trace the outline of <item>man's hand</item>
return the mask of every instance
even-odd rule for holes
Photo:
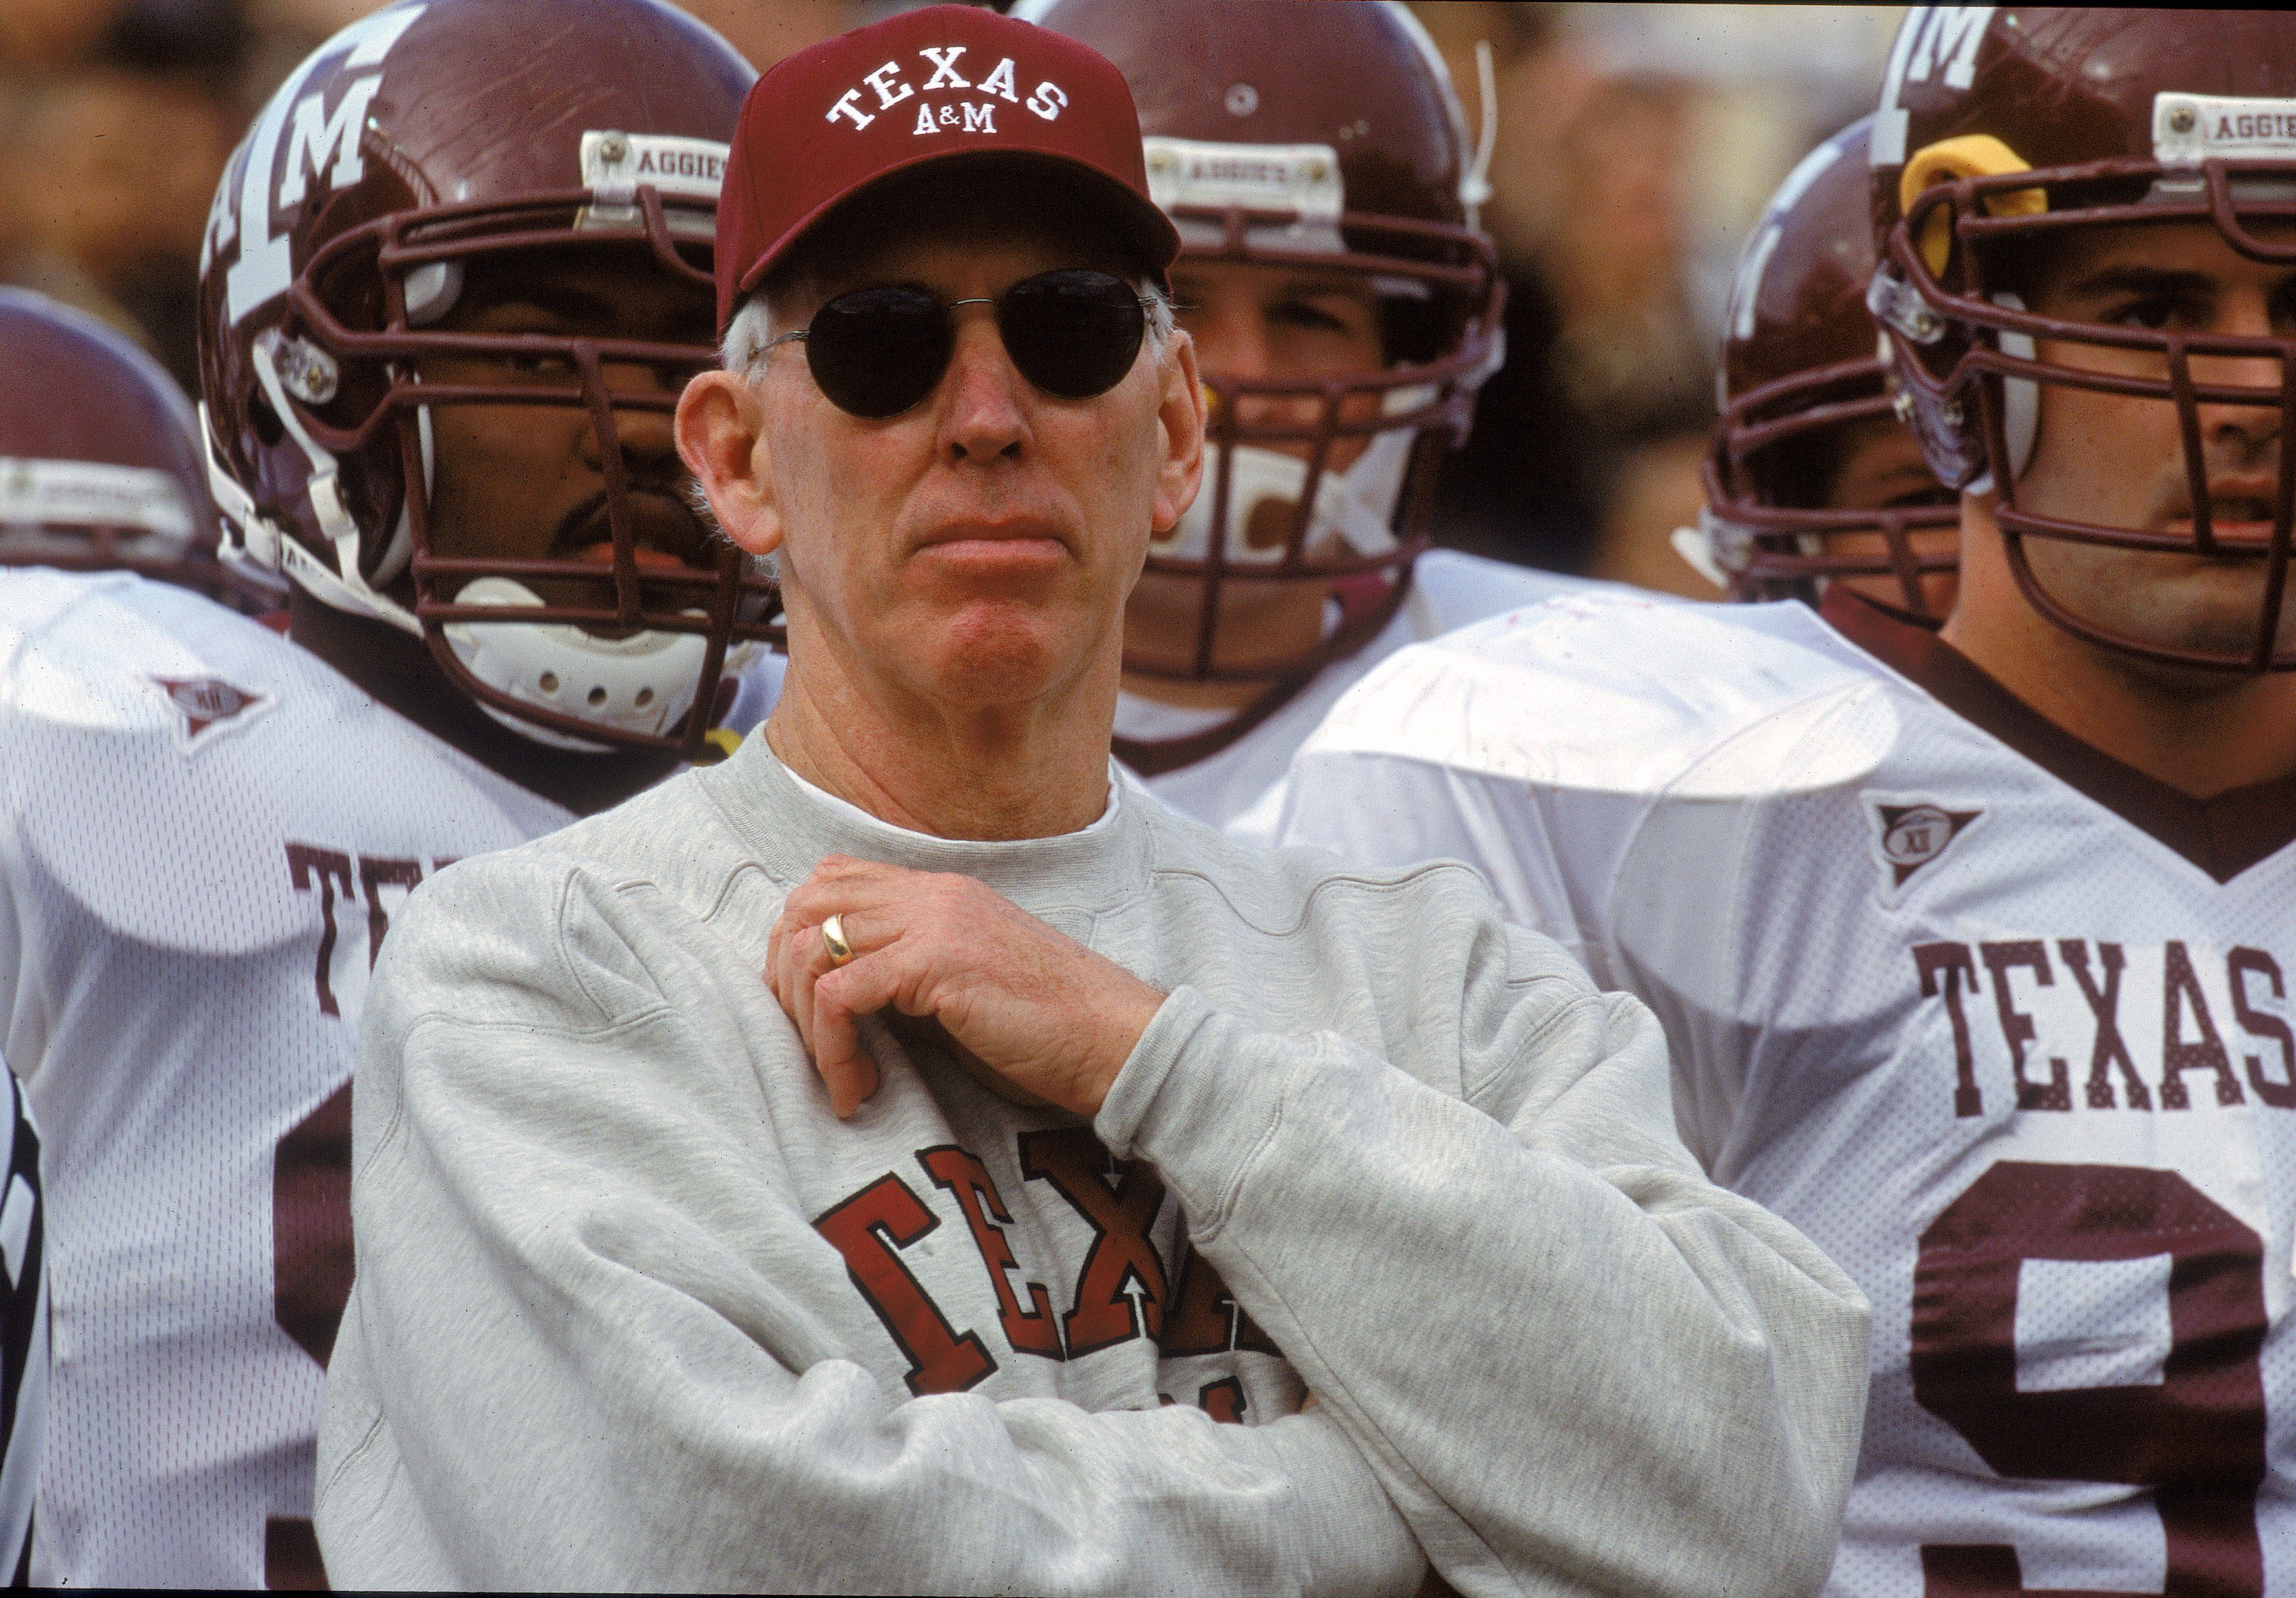
[[[987,1085],[1092,1116],[1165,995],[1026,912],[975,879],[832,855],[791,894],[769,937],[766,979],[801,1034],[840,1118],[849,1116],[878,1088],[877,1070],[857,1039],[856,1017],[882,1010],[938,1020],[958,1047],[994,1077]],[[853,956],[843,967],[833,966],[821,927],[834,913]]]

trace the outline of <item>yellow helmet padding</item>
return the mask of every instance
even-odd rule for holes
[[[1899,200],[1901,214],[1910,210],[1920,193],[1938,183],[2030,170],[2030,163],[1992,135],[1972,134],[1939,141],[1923,148],[1907,161],[1901,175]],[[1942,206],[1924,218],[1918,243],[1924,260],[1932,274],[1943,274],[1951,253],[1951,211]],[[2039,215],[2048,209],[2045,190],[2038,187],[1996,193],[1986,197],[1986,209],[1990,215]]]

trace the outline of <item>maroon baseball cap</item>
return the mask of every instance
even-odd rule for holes
[[[940,4],[849,32],[783,61],[752,85],[742,107],[719,200],[715,254],[718,325],[722,333],[741,298],[830,210],[875,182],[936,161],[988,154],[1051,161],[1086,177],[1086,191],[1104,193],[1110,216],[1160,276],[1179,251],[1177,232],[1148,194],[1136,109],[1122,74],[1103,56],[1072,38],[974,6]]]

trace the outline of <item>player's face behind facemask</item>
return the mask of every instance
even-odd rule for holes
[[[656,243],[627,240],[478,250],[403,278],[406,322],[421,334],[419,353],[384,375],[350,367],[337,400],[347,415],[383,402],[413,416],[427,490],[409,500],[419,550],[381,590],[388,601],[445,623],[428,654],[475,708],[523,741],[592,757],[631,740],[671,744],[723,703],[694,703],[709,648],[701,631],[730,552],[692,508],[691,478],[676,457],[670,423],[685,382],[712,363],[712,289],[697,271],[674,269]],[[344,325],[355,331],[385,325],[381,282],[355,254],[316,284]],[[333,653],[402,655],[395,638],[334,624],[324,640]],[[729,671],[754,645],[735,643],[726,654]],[[696,631],[664,628],[668,617],[692,619]],[[392,380],[389,397],[367,392],[380,375]],[[629,564],[618,570],[618,523]]]
[[[700,754],[734,647],[764,637],[770,583],[729,553],[709,575],[691,569],[693,533],[664,506],[661,427],[685,380],[714,362],[711,242],[724,144],[754,72],[720,40],[660,0],[436,0],[383,8],[336,35],[290,74],[240,146],[217,192],[199,287],[201,370],[210,483],[227,525],[225,553],[294,582],[292,633],[402,711],[505,772],[537,757],[644,751],[653,763]],[[525,70],[506,78],[472,65],[513,59]],[[692,314],[665,312],[663,297],[687,296]]]
[[[1915,511],[1951,498],[1930,473],[1914,437],[1894,416],[1874,416],[1845,424],[1814,453],[1815,507],[1835,512]],[[1873,531],[1839,531],[1827,534],[1828,552],[1847,566],[1872,566],[1828,579],[1885,607],[1904,606],[1903,581],[1886,569],[1891,564],[1888,536],[1876,526]],[[1916,614],[1938,619],[1950,614],[1957,591],[1957,573],[1949,566],[1957,548],[1957,528],[1919,524],[1903,533],[1919,572],[1914,579],[1922,602]]]
[[[2030,515],[2111,529],[2191,549],[2200,506],[2222,553],[2207,555],[2046,537],[2022,540],[2038,597],[2092,637],[2123,639],[2162,655],[2184,651],[2234,661],[2256,653],[2272,574],[2268,559],[2281,483],[2284,360],[2265,344],[2249,353],[2190,354],[2189,380],[2196,394],[2243,402],[2192,404],[2185,416],[2175,400],[2043,379],[2032,384],[2030,461],[2016,477],[2017,509]],[[2037,316],[2112,328],[2261,340],[2296,338],[2296,263],[2258,261],[2236,251],[2212,224],[2185,221],[2070,228],[2044,250],[2004,253],[2003,278]],[[2171,381],[2171,359],[2161,350],[2043,337],[2035,350],[2043,366],[2159,383]],[[2296,658],[2296,605],[2284,605],[2268,642],[2277,655]],[[2296,248],[2296,222],[2256,220],[2251,234],[2276,249]],[[1989,565],[2003,582],[2011,579],[1996,545]]]
[[[690,505],[691,478],[676,454],[671,426],[675,399],[710,342],[713,309],[709,286],[661,273],[642,249],[600,247],[488,257],[466,268],[455,304],[434,326],[496,341],[536,338],[535,354],[430,355],[417,365],[425,388],[488,390],[477,401],[432,404],[431,554],[442,559],[488,557],[557,562],[526,585],[548,604],[611,611],[613,542],[608,490],[617,487],[634,528],[636,564],[644,573],[714,571],[713,538]],[[606,358],[600,362],[614,459],[575,359],[567,358],[568,342],[578,339],[676,348],[669,359]],[[675,604],[671,589],[642,584],[648,605]],[[599,625],[586,630],[610,638],[628,630]],[[595,567],[594,580],[564,570],[566,565]],[[531,397],[522,403],[504,397],[512,388]]]
[[[807,344],[791,341],[764,350],[745,388],[757,408],[728,469],[739,477],[762,457],[758,510],[718,514],[752,552],[772,551],[779,564],[794,684],[832,675],[877,691],[945,706],[1015,704],[1058,690],[1083,671],[1114,663],[1123,605],[1153,533],[1171,524],[1193,491],[1201,431],[1185,340],[1160,350],[1152,329],[1115,387],[1091,399],[1061,399],[1037,389],[1013,365],[989,305],[955,308],[953,355],[938,384],[911,408],[882,420],[850,415],[827,399],[811,374]],[[914,178],[890,178],[840,206],[764,284],[770,334],[802,329],[837,295],[880,284],[917,285],[945,304],[996,298],[1029,276],[1068,268],[1101,269],[1138,284],[1147,276],[1085,191],[1070,192],[1045,168],[988,163],[953,176],[945,162]],[[690,394],[685,419],[690,453],[707,449],[710,432]]]
[[[1355,492],[1353,474],[1372,447],[1382,403],[1375,392],[1343,390],[1334,410],[1344,432],[1319,451],[1316,438],[1326,402],[1311,385],[1386,367],[1391,325],[1409,314],[1376,292],[1362,273],[1184,258],[1172,269],[1176,318],[1193,340],[1200,369],[1219,380],[1299,384],[1293,388],[1238,391],[1230,401],[1216,385],[1206,393],[1213,427],[1231,405],[1236,426],[1255,441],[1230,447],[1224,556],[1235,575],[1220,587],[1211,667],[1248,680],[1272,677],[1316,650],[1330,624],[1333,581],[1329,576],[1254,577],[1285,559],[1312,465],[1322,456],[1316,505],[1301,541],[1301,555],[1317,566],[1393,548],[1391,506]],[[1152,557],[1127,610],[1126,645],[1128,663],[1184,674],[1198,647],[1206,600],[1201,581],[1161,571]],[[1185,517],[1151,547],[1152,556],[1201,562],[1214,535],[1217,449],[1207,467],[1205,488]]]
[[[1196,333],[1210,412],[1203,491],[1168,535],[1154,541],[1128,622],[1126,688],[1140,695],[1204,709],[1266,710],[1371,638],[1403,601],[1414,556],[1428,545],[1431,482],[1443,453],[1464,435],[1476,390],[1498,363],[1496,253],[1476,221],[1489,140],[1474,144],[1439,53],[1401,5],[1302,6],[1229,0],[1027,0],[1024,15],[1095,47],[1124,72],[1139,108],[1151,192],[1178,230],[1183,250],[1172,276],[1184,325]]]

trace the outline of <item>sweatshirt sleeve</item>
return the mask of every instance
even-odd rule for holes
[[[1439,1571],[1462,1592],[1763,1597],[1817,1592],[1827,1573],[1854,1465],[1866,1386],[1867,1306],[1850,1280],[1786,1223],[1705,1180],[1673,1129],[1663,1038],[1648,1011],[1629,995],[1598,993],[1554,943],[1500,923],[1479,888],[1480,915],[1450,896],[1394,947],[1439,947],[1413,969],[1456,1001],[1456,1028],[1403,1070],[1332,1033],[1297,1038],[1262,1031],[1185,986],[1169,995],[1118,1078],[1096,1124],[1112,1150],[1147,1157],[1182,1200],[1195,1242],[1370,1459]],[[1465,929],[1456,963],[1442,926]]]
[[[736,1027],[747,1014],[687,980],[674,1008],[644,983],[645,966],[611,923],[614,907],[529,860],[494,860],[446,872],[410,902],[373,979],[353,1113],[357,1281],[332,1364],[319,1455],[317,1529],[336,1586],[918,1592],[1408,1593],[1427,1567],[1406,1525],[1340,1421],[1315,1412],[1254,1427],[1217,1424],[1194,1407],[1096,1413],[1055,1399],[891,1394],[840,1349],[841,1259],[793,1206]]]

